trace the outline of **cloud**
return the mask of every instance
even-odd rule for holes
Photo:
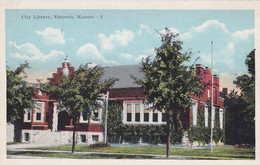
[[[122,31],[116,30],[114,34],[111,34],[111,35],[107,37],[102,33],[98,34],[98,37],[100,41],[102,49],[107,50],[113,50],[115,47],[115,45],[126,46],[132,41],[134,37],[134,33],[130,30],[123,29]]]
[[[55,50],[53,50],[48,54],[44,54],[34,45],[30,43],[26,43],[19,45],[16,44],[16,42],[10,41],[9,44],[10,45],[16,48],[16,49],[20,51],[19,53],[17,52],[10,55],[13,57],[19,59],[21,59],[29,61],[39,61],[44,62],[49,60],[58,56],[65,56],[64,52]]]
[[[228,50],[233,51],[234,51],[234,44],[231,42],[229,42],[227,46],[228,48]]]
[[[145,31],[150,32],[150,28],[146,25],[144,24],[140,24],[140,28],[138,32],[139,35],[141,35],[143,31],[143,30],[147,30]]]
[[[236,91],[238,90],[234,84],[233,83],[234,79],[235,81],[235,77],[228,73],[221,73],[219,74],[220,82],[220,89],[224,88],[228,88],[229,92],[231,90],[236,89]]]
[[[141,60],[147,58],[149,56],[147,55],[140,55],[134,60],[137,62],[141,62]]]
[[[226,33],[228,33],[228,31],[225,24],[220,22],[216,20],[208,20],[201,24],[202,25],[192,27],[189,32],[187,32],[180,34],[181,41],[182,40],[190,40],[193,36],[194,33],[200,33],[205,32],[209,29],[211,28],[215,28],[220,29]]]
[[[227,31],[225,24],[223,23],[218,22],[220,21],[214,20],[207,20],[207,21],[200,25],[196,27],[192,27],[191,30],[191,31],[200,32],[204,32],[209,28],[214,27],[219,28],[226,32],[227,33],[228,33],[228,29]]]
[[[126,53],[122,53],[120,56],[127,59],[133,59],[134,57],[134,56]]]
[[[86,43],[86,44],[82,46],[77,50],[77,54],[78,56],[83,58],[89,60],[88,62],[100,63],[104,63],[106,64],[110,63],[111,64],[115,64],[117,65],[118,63],[114,61],[105,59],[101,54],[95,45],[90,43]]]
[[[64,32],[58,29],[53,29],[55,28],[48,27],[41,31],[36,31],[36,34],[40,35],[44,41],[45,43],[52,44],[65,44],[64,33]]]
[[[232,35],[234,38],[244,40],[248,40],[249,38],[249,36],[254,35],[254,29],[246,29],[248,30],[238,31],[234,32]]]

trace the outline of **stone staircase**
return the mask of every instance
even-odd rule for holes
[[[185,147],[189,147],[190,145],[188,134],[189,133],[185,131],[184,134],[182,141],[182,142],[181,146]]]

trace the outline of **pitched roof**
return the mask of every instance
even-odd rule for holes
[[[123,65],[121,66],[113,66],[105,67],[104,70],[104,75],[102,76],[102,80],[104,80],[110,78],[115,78],[119,79],[119,80],[115,82],[115,84],[110,88],[130,88],[139,87],[141,86],[134,83],[134,80],[129,76],[131,75],[135,76],[139,79],[140,79],[144,78],[144,74],[141,71],[141,65]]]

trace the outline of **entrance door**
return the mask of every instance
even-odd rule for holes
[[[70,125],[70,117],[66,111],[61,111],[60,113],[59,111],[58,118],[58,130],[65,130],[65,126],[68,125]]]

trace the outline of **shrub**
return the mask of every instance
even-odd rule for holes
[[[97,142],[97,143],[89,145],[89,148],[94,149],[99,149],[104,148],[102,149],[107,148],[111,148],[110,144],[102,142]]]

